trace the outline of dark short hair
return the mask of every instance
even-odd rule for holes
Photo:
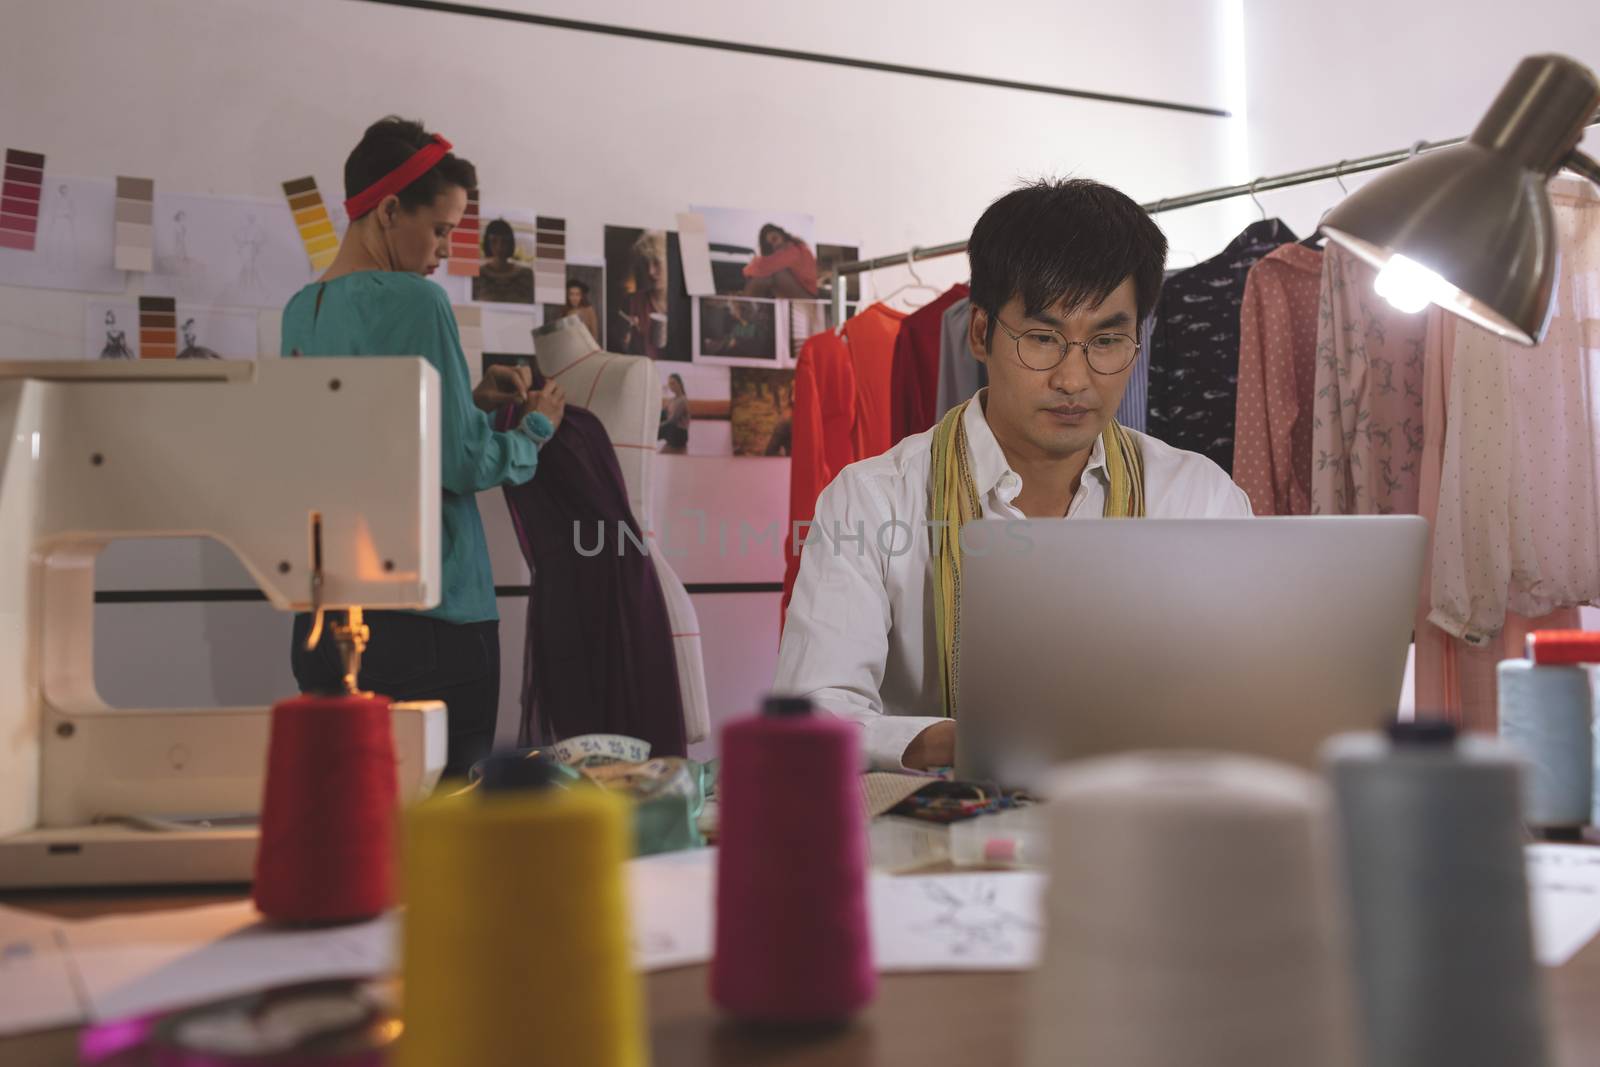
[[[566,284],[567,288],[577,288],[587,296],[591,291],[589,284],[582,280],[574,277],[568,277]]]
[[[804,244],[801,240],[775,223],[766,223],[760,229],[758,235],[759,252],[764,252],[767,237],[772,234],[780,236],[787,242],[799,244]]]
[[[1037,181],[1012,191],[991,204],[976,223],[968,243],[971,303],[989,313],[991,339],[996,314],[1012,297],[1021,297],[1026,315],[1033,316],[1063,302],[1073,308],[1100,303],[1126,279],[1133,278],[1140,323],[1150,314],[1160,294],[1167,249],[1166,238],[1147,212],[1124,193],[1092,180]]]
[[[346,198],[352,198],[396,169],[431,140],[433,136],[420,122],[389,116],[369,126],[346,160],[344,174]],[[449,186],[458,186],[471,193],[477,188],[475,168],[468,160],[448,152],[432,167],[398,193],[399,204],[408,212],[430,203]]]
[[[514,231],[508,222],[502,218],[497,218],[487,223],[482,234],[482,248],[485,255],[492,255],[490,240],[496,236],[503,236],[510,244],[514,253],[516,244]]]

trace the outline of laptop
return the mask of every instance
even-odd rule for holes
[[[1037,788],[1053,764],[1131,750],[1196,749],[1231,751],[1315,768],[1322,741],[1339,732],[1374,728],[1395,715],[1403,682],[1429,529],[1419,516],[1178,520],[986,520],[964,527],[956,764],[958,778]]]

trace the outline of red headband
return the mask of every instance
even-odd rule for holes
[[[365,189],[345,201],[345,209],[349,220],[353,221],[375,209],[387,196],[396,195],[436,165],[443,156],[454,146],[440,134],[434,134],[431,142],[419,149],[401,165]]]

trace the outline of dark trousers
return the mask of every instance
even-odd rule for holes
[[[490,754],[495,736],[500,684],[500,653],[497,621],[457,625],[405,612],[367,612],[364,617],[372,636],[363,657],[358,683],[361,689],[402,701],[437,699],[446,704],[448,720],[448,753],[445,777],[464,777],[474,763]],[[308,652],[304,646],[312,625],[310,615],[300,614],[294,620],[291,664],[297,683],[304,694],[342,691],[343,666],[330,627],[326,627],[318,649]]]

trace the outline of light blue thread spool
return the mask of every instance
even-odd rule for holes
[[[1502,739],[1516,746],[1526,759],[1523,819],[1530,827],[1570,831],[1588,824],[1594,804],[1595,754],[1593,734],[1593,700],[1588,670],[1577,666],[1542,666],[1525,659],[1505,660],[1498,665],[1499,732]]]
[[[1521,820],[1522,760],[1510,745],[1489,737],[1456,737],[1448,723],[1394,723],[1389,735],[1346,734],[1329,741],[1323,755],[1334,789],[1366,1043],[1365,1067],[1490,1067],[1546,1067],[1550,1063],[1541,978],[1534,954]]]

